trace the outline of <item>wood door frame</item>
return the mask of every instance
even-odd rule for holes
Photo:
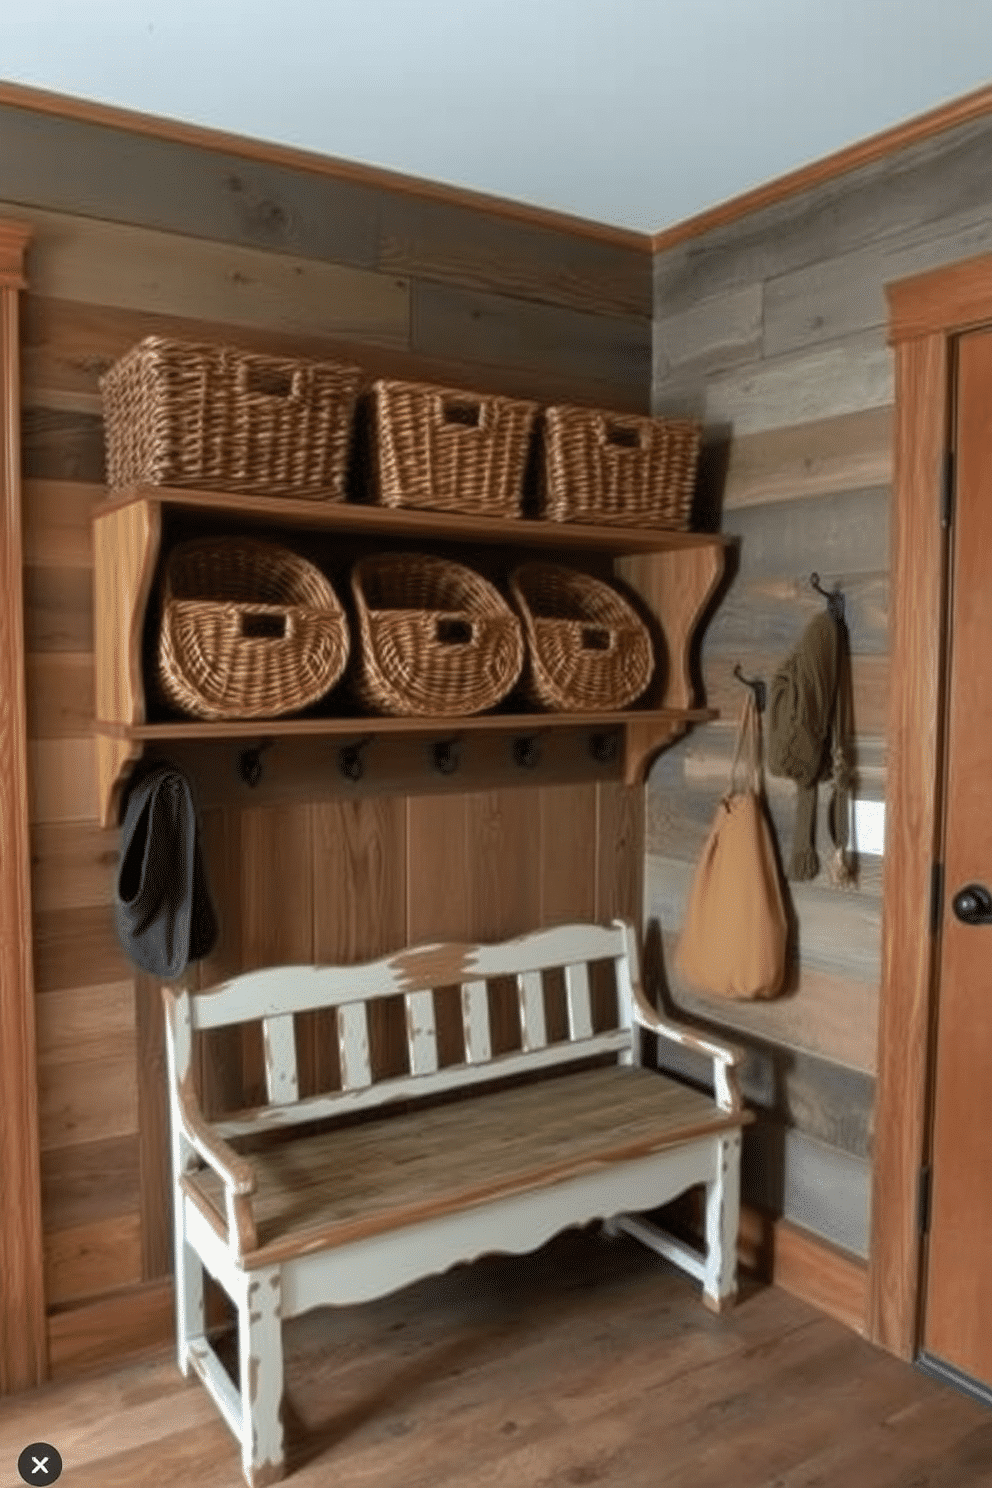
[[[0,1395],[42,1383],[48,1371],[41,1207],[28,792],[27,733],[24,626],[18,295],[24,284],[24,255],[32,230],[25,224],[0,220],[0,841],[3,845],[3,870],[0,880],[0,1095],[3,1108],[0,1144]]]
[[[869,1267],[867,1332],[872,1341],[909,1360],[917,1351],[921,1318],[920,1176],[927,1148],[938,938],[930,929],[933,871],[940,860],[948,536],[941,517],[946,458],[952,446],[953,337],[992,322],[992,258],[990,254],[888,285],[890,343],[895,355],[895,435],[890,578],[890,694],[888,718],[887,819],[883,885],[882,954],[872,1186],[872,1229]]]

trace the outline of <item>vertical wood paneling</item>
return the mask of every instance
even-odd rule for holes
[[[548,788],[540,791],[540,923],[548,926],[573,922],[587,922],[596,919],[597,825],[597,788],[595,784]]]
[[[470,858],[467,796],[459,795],[432,797],[409,797],[408,806],[407,871],[408,942],[413,945],[435,941],[471,940]]]
[[[317,960],[327,965],[371,960],[406,944],[407,830],[405,798],[398,796],[317,804],[313,812],[313,843],[314,953]],[[406,1066],[406,1031],[401,1007],[390,999],[373,1006],[370,1024],[373,1065],[379,1077],[402,1073]],[[337,1045],[330,1014],[314,1014],[298,1019],[298,1023],[310,1022],[313,1066],[309,1079],[314,1090],[335,1088],[338,1078],[336,1058]]]
[[[40,1384],[47,1373],[34,1000],[31,948],[30,860],[27,775],[27,706],[25,697],[21,514],[19,358],[17,293],[22,283],[23,255],[30,233],[15,223],[0,223],[0,842],[4,854],[0,885],[0,1083],[3,1104],[0,1149],[0,1394]]]

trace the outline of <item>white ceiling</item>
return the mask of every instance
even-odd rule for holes
[[[642,231],[658,230],[984,84],[992,78],[992,0],[27,0],[7,3],[0,25],[0,78],[468,187]]]

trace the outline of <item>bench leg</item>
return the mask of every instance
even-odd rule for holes
[[[199,1257],[183,1236],[181,1224],[176,1226],[175,1240],[176,1254],[175,1299],[177,1326],[177,1352],[178,1366],[183,1375],[188,1377],[191,1369],[189,1348],[203,1337],[205,1331],[203,1267]]]
[[[285,1469],[281,1408],[283,1391],[283,1362],[281,1320],[281,1285],[280,1268],[276,1266],[247,1274],[244,1297],[239,1304],[239,1352],[242,1425],[241,1437],[243,1473],[250,1488],[263,1488],[282,1479]]]
[[[737,1244],[739,1225],[740,1167],[741,1136],[738,1130],[718,1138],[718,1158],[716,1175],[706,1186],[706,1207],[705,1220],[706,1258],[703,1281],[703,1301],[711,1311],[718,1312],[732,1305],[736,1299]]]

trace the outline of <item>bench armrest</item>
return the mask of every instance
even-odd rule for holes
[[[633,983],[633,1016],[642,1027],[675,1043],[712,1059],[716,1103],[721,1109],[735,1113],[743,1111],[737,1076],[737,1066],[743,1061],[744,1052],[738,1047],[711,1039],[686,1026],[665,1018],[652,1007],[639,984]]]
[[[239,1154],[218,1134],[214,1131],[204,1117],[194,1094],[188,1090],[181,1089],[175,1092],[175,1107],[182,1133],[193,1149],[224,1182],[229,1244],[238,1260],[257,1247],[257,1235],[250,1197],[256,1190],[256,1175],[250,1162]]]

